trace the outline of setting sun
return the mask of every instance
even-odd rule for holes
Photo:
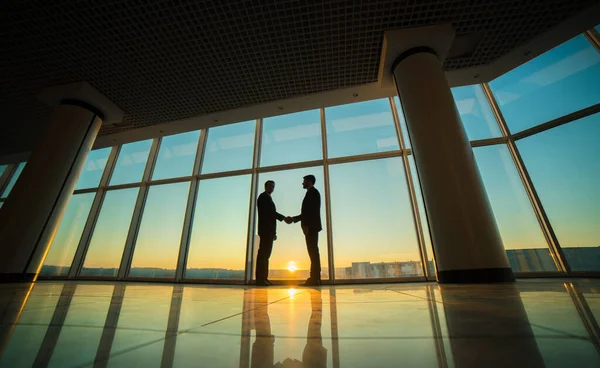
[[[294,272],[298,269],[295,263],[296,262],[290,261],[288,264],[287,268],[289,271],[293,273]]]

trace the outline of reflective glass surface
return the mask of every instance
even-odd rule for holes
[[[193,131],[186,133],[168,136],[162,138],[158,154],[157,161],[154,168],[152,179],[156,180],[188,176],[192,175],[193,166],[196,155],[200,131]]]
[[[201,172],[204,174],[245,169],[252,167],[256,122],[254,120],[217,127],[208,129],[208,135],[203,159]]]
[[[70,200],[64,214],[57,232],[53,240],[40,273],[41,275],[54,276],[66,276],[70,268],[76,251],[96,193],[85,193],[73,195]]]
[[[27,162],[23,162],[18,164],[17,168],[13,174],[12,175],[0,198],[7,198],[17,181],[21,174]]]
[[[106,148],[90,151],[76,185],[75,190],[82,189],[93,188],[98,186],[104,171],[111,149],[110,147]]]
[[[6,170],[7,165],[0,165],[0,176],[2,176],[2,173],[3,175],[5,168]]]
[[[438,285],[433,283],[366,285],[308,288],[271,287],[267,288],[197,285],[128,284],[94,285],[79,282],[59,283],[14,284],[2,286],[2,303],[7,307],[2,315],[2,324],[11,328],[5,334],[4,347],[0,354],[0,367],[85,367],[89,366],[134,367],[387,367],[600,367],[599,345],[593,330],[585,327],[594,318],[600,287],[598,280],[551,280],[532,280],[500,285]]]
[[[118,272],[123,253],[124,248],[130,225],[135,204],[139,189],[137,188],[132,188],[128,189],[107,191],[103,203],[87,252],[81,273],[81,275],[96,276],[116,276]]]
[[[475,140],[498,137],[501,137],[501,131],[480,85],[469,85],[460,87],[452,88],[452,92],[455,102],[458,111],[469,140]]]
[[[509,128],[512,134],[598,103],[600,99],[600,54],[588,41],[584,35],[579,35],[496,79],[489,83]]]
[[[323,229],[319,234],[318,244],[321,262],[321,279],[328,279],[328,259],[325,203],[326,199],[323,187],[323,167],[316,167],[264,173],[260,174],[258,180],[258,195],[264,191],[264,183],[268,180],[273,180],[276,186],[272,198],[278,212],[285,216],[298,216],[301,212],[301,207],[306,191],[302,186],[303,176],[311,174],[316,177],[315,187],[320,192],[321,202],[321,220]],[[310,261],[307,251],[305,239],[299,222],[290,224],[283,222],[277,222],[277,239],[274,244],[269,266],[269,280],[284,279],[304,280],[309,277]],[[254,259],[256,259],[260,238],[255,231],[254,248]]]
[[[187,263],[186,278],[214,279],[244,279],[250,193],[250,175],[238,176],[201,180],[199,186]]]
[[[114,185],[132,183],[141,181],[152,142],[152,140],[147,140],[126,144],[122,146],[110,181],[110,185]]]
[[[435,260],[432,244],[431,235],[429,229],[428,220],[420,184],[418,173],[413,154],[408,156],[410,169],[416,198],[418,211],[426,249],[428,267],[429,267],[430,276],[435,276],[436,274],[434,258]]]
[[[311,110],[263,119],[263,130],[261,152],[260,166],[267,166],[322,159],[322,147],[320,110]]]
[[[556,267],[528,197],[508,149],[505,144],[473,148],[473,150],[485,187],[507,254],[511,266],[514,272],[526,272],[557,271]]]
[[[331,158],[395,150],[400,148],[389,101],[389,98],[381,99],[325,108],[325,115],[327,126],[327,140],[328,156]]]
[[[423,275],[423,266],[421,261],[403,165],[401,157],[330,165],[330,182],[336,279],[375,278],[391,278]]]
[[[129,275],[135,277],[171,278],[175,276],[175,270],[177,263],[185,213],[190,184],[188,181],[174,184],[156,185],[150,187],[143,213],[138,236],[135,246],[133,258]]]
[[[572,269],[578,271],[600,270],[600,211],[600,153],[600,114],[596,114],[517,141],[523,160],[565,255]]]
[[[399,121],[405,146],[405,148],[411,148],[411,144],[409,136],[405,118],[403,112],[401,103],[398,96],[394,96],[394,100],[398,114]]]

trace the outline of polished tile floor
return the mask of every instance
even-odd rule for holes
[[[432,283],[362,285],[310,288],[225,286],[79,282],[39,282],[35,284],[0,284],[0,367],[346,367],[599,367],[600,280],[547,280],[523,280],[511,285],[440,285]]]

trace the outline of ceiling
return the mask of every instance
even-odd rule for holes
[[[370,83],[377,81],[383,34],[385,30],[452,23],[458,37],[467,36],[477,41],[470,52],[445,60],[444,69],[455,70],[488,64],[577,13],[598,3],[590,0],[470,1],[260,1],[163,1],[159,0],[49,1],[2,1],[0,13],[0,109],[3,133],[0,137],[0,153],[19,151],[23,136],[39,136],[51,110],[36,99],[43,88],[72,82],[87,81],[125,111],[122,123],[102,126],[101,136],[206,114]]]

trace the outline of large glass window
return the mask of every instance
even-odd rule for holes
[[[252,167],[255,133],[255,128],[256,122],[254,120],[212,128],[209,129],[204,154],[201,173],[205,174],[245,169]]]
[[[21,162],[23,163],[18,164],[17,169],[16,169],[4,190],[0,198],[7,198],[16,183],[22,172],[26,164],[26,162]]]
[[[303,176],[311,174],[316,177],[315,187],[319,190],[321,197],[321,219],[323,230],[319,234],[319,246],[321,262],[321,279],[328,279],[328,258],[325,207],[326,199],[323,187],[323,168],[320,166],[308,168],[265,173],[259,174],[258,189],[259,194],[264,191],[264,183],[268,180],[273,180],[276,185],[272,198],[276,206],[278,212],[286,216],[295,216],[301,214],[301,205],[307,190],[302,188]],[[307,252],[305,239],[299,223],[287,224],[283,222],[277,222],[277,239],[274,244],[269,266],[269,279],[293,279],[300,280],[309,278],[310,260]],[[254,258],[257,254],[260,238],[255,231]]]
[[[193,131],[191,132],[163,137],[161,143],[155,167],[153,172],[152,179],[157,180],[171,178],[188,176],[192,175],[193,166],[197,150],[199,135],[200,131]]]
[[[70,268],[76,251],[95,196],[95,193],[86,193],[73,195],[70,200],[57,232],[53,240],[48,253],[46,257],[40,274],[48,276],[66,276]]]
[[[389,98],[381,99],[325,108],[325,114],[327,125],[328,156],[332,158],[395,150],[400,149],[390,105]]]
[[[151,186],[148,195],[142,218],[129,276],[138,277],[156,277],[171,278],[175,276],[186,206],[190,182]]]
[[[248,221],[248,208],[250,196],[250,175],[244,175],[214,179],[201,180],[199,186],[186,271],[186,278],[215,279],[244,279]]]
[[[490,85],[512,134],[598,103],[600,99],[600,54],[587,40],[584,35],[579,35],[491,82]]]
[[[126,144],[122,146],[110,182],[111,185],[125,184],[139,182],[141,181],[152,142],[152,140],[147,140]]]
[[[430,275],[434,277],[436,273],[434,261],[434,253],[429,229],[428,220],[422,194],[420,182],[413,154],[408,156],[412,180],[415,191],[417,209],[419,213],[420,221],[424,239],[425,247],[426,247],[427,259]]]
[[[461,87],[453,88],[452,91],[456,106],[467,134],[469,140],[476,140],[496,137],[500,137],[501,133],[497,122],[493,114],[490,106],[486,98],[480,85],[470,85]]]
[[[517,145],[542,203],[571,268],[576,271],[600,271],[600,207],[600,144],[600,114],[596,114],[517,141]]]
[[[395,96],[394,99],[397,111],[403,138],[405,146],[406,149],[411,148],[411,144],[406,123],[406,122],[402,108],[402,106],[398,96]]]
[[[3,175],[5,168],[6,170],[7,165],[0,165],[0,176],[2,176],[2,173]]]
[[[90,151],[88,155],[82,171],[77,182],[75,189],[84,189],[97,187],[99,184],[105,168],[111,148],[107,148]]]
[[[263,129],[260,166],[267,166],[322,159],[322,147],[320,117],[320,110],[311,110],[269,118],[263,120]]]
[[[513,161],[506,145],[497,145],[474,148],[474,153],[501,235],[511,267],[516,272],[558,271],[557,270],[549,249]]]
[[[106,193],[103,203],[102,208],[95,226],[93,235],[89,245],[83,267],[81,271],[81,275],[93,276],[116,276],[118,272],[135,204],[139,189],[137,188],[131,188],[120,190],[111,190]]]
[[[336,279],[377,278],[415,276],[423,276],[423,271],[402,161],[400,157],[340,164],[330,166],[331,198]]]

